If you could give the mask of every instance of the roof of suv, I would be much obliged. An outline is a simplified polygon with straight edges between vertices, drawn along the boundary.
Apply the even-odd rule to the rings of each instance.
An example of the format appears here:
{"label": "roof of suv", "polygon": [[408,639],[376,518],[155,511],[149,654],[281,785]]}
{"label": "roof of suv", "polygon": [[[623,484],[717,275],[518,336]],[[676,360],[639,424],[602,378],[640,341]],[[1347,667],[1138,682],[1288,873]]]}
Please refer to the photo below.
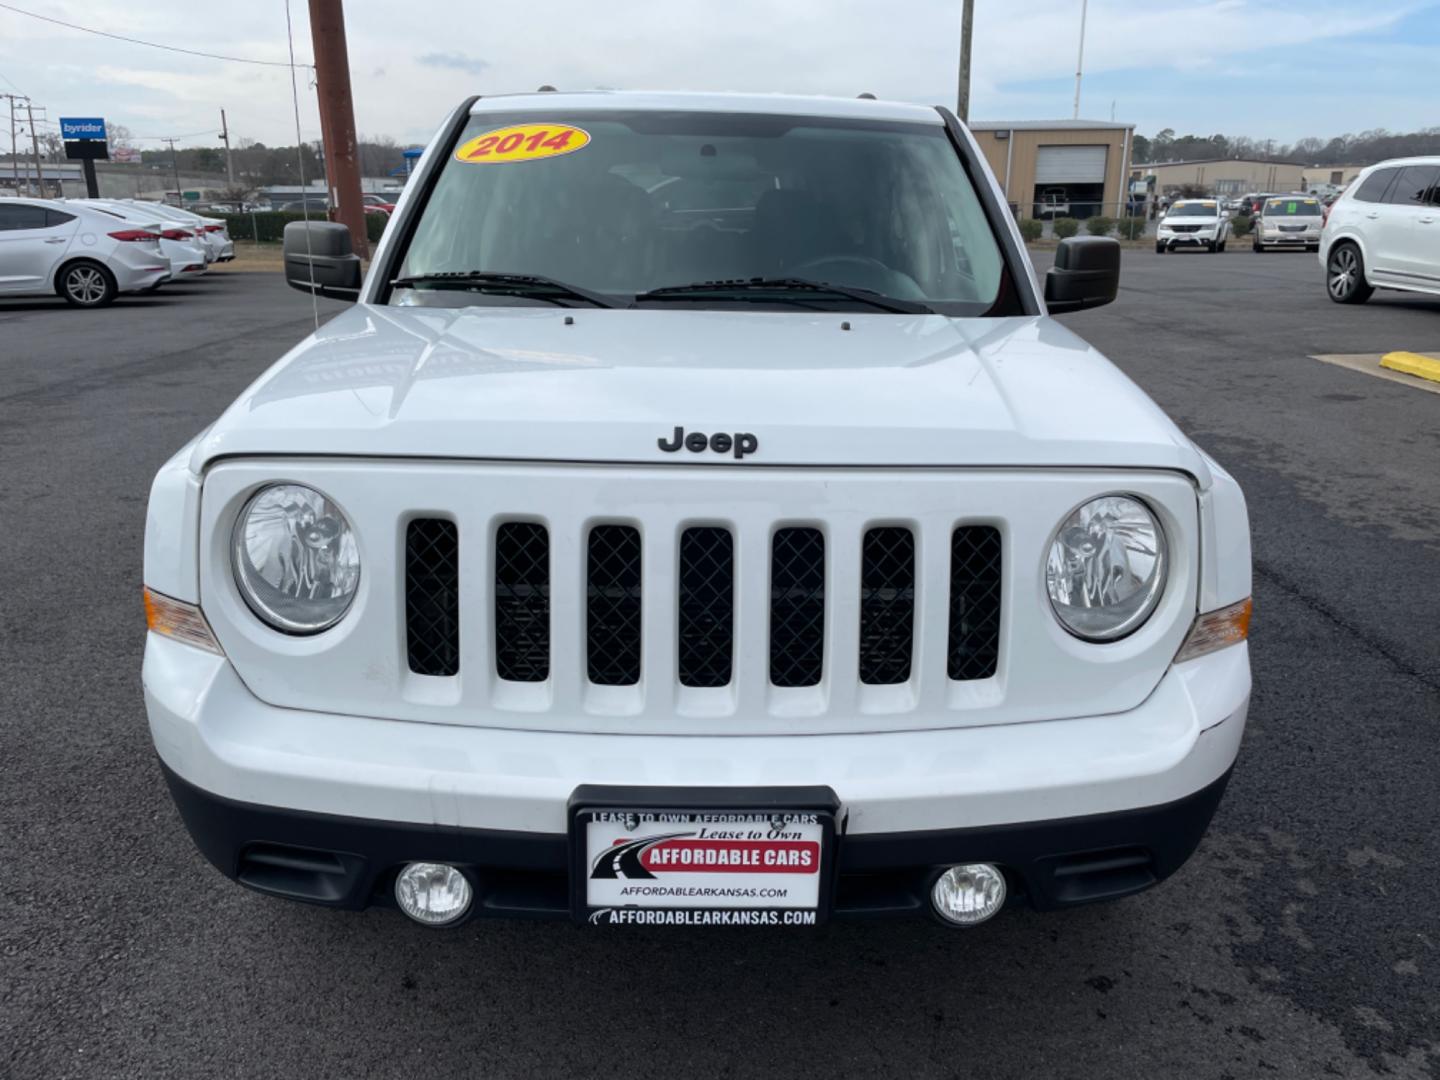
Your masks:
{"label": "roof of suv", "polygon": [[869,99],[772,94],[618,91],[547,92],[488,95],[475,102],[471,110],[472,115],[500,111],[510,112],[567,113],[614,110],[673,110],[807,116],[850,119],[876,119],[940,124],[940,114],[931,106]]}
{"label": "roof of suv", "polygon": [[1382,167],[1429,166],[1440,165],[1440,156],[1432,155],[1416,156],[1383,160],[1366,167],[1367,172]]}

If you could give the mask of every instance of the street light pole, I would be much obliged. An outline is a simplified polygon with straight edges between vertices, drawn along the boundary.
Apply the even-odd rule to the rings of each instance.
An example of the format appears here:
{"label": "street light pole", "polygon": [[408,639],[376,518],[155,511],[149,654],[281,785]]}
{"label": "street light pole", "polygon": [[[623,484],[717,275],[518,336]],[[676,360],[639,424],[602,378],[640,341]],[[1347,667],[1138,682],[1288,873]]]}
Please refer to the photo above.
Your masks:
{"label": "street light pole", "polygon": [[960,121],[968,125],[969,115],[971,71],[971,52],[973,21],[973,0],[963,0],[962,15],[959,76],[957,111]]}
{"label": "street light pole", "polygon": [[1077,63],[1073,118],[1079,119],[1085,35],[1088,0],[1081,0],[1082,6],[1079,48]]}

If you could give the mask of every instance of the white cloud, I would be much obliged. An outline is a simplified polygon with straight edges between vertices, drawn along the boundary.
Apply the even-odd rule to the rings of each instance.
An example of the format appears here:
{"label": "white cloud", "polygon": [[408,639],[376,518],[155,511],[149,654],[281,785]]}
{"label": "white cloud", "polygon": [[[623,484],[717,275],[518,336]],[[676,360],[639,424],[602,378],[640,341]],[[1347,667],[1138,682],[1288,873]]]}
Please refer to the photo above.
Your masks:
{"label": "white cloud", "polygon": [[[602,5],[580,0],[533,0],[526,4],[481,3],[475,0],[350,0],[345,11],[359,129],[412,142],[425,139],[455,102],[468,94],[532,89],[546,82],[564,88],[622,87],[755,90],[852,95],[867,89],[884,97],[937,103],[955,99],[959,0],[727,0],[630,0]],[[1209,3],[1090,0],[1085,57],[1087,114],[1106,115],[1113,95],[1121,118],[1183,127],[1195,115],[1200,128],[1281,137],[1332,131],[1330,108],[1315,102],[1299,117],[1282,74],[1265,74],[1278,35],[1288,46],[1309,48],[1384,31],[1417,8],[1404,0],[1372,0],[1361,8],[1342,0],[1213,0]],[[0,10],[0,70],[57,115],[100,113],[147,134],[200,132],[218,127],[218,110],[226,107],[233,132],[274,144],[293,142],[295,126],[287,71],[196,58],[78,34]],[[1079,0],[979,1],[974,45],[973,114],[998,118],[1069,115],[1079,22]],[[228,54],[282,61],[287,54],[283,10],[277,5],[194,4],[192,0],[90,1],[45,7],[54,16],[133,36]],[[1195,91],[1195,80],[1212,78],[1217,98],[1247,83],[1253,107],[1204,119],[1207,93]],[[1415,127],[1422,103],[1376,95],[1372,126]],[[292,0],[297,58],[311,57],[306,4]],[[306,138],[318,136],[314,93],[301,78],[301,122]]]}

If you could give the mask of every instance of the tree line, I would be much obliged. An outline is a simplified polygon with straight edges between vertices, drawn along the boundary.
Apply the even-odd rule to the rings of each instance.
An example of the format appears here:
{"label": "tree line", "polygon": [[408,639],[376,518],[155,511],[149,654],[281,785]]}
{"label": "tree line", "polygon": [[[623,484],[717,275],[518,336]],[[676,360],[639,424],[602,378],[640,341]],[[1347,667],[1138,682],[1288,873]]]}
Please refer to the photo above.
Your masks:
{"label": "tree line", "polygon": [[1166,128],[1151,136],[1135,135],[1132,156],[1134,164],[1150,164],[1171,161],[1223,158],[1252,158],[1291,161],[1311,165],[1369,164],[1391,158],[1440,154],[1440,126],[1406,134],[1377,129],[1325,139],[1309,137],[1289,143],[1220,134],[1201,136],[1191,134],[1177,136],[1173,129]]}
{"label": "tree line", "polygon": [[[300,185],[302,168],[306,183],[323,178],[321,144],[317,142],[303,144],[297,149],[294,145],[272,147],[253,139],[238,138],[231,153],[236,180],[254,188],[276,185]],[[356,143],[361,175],[369,177],[384,177],[404,165],[403,149],[394,139],[387,137],[363,137]],[[173,153],[174,164],[182,171],[222,174],[227,170],[224,145],[216,147],[180,148]],[[171,151],[167,148],[141,151],[141,163],[169,167],[173,161]]]}
{"label": "tree line", "polygon": [[[272,147],[253,139],[235,138],[232,153],[237,188],[252,190],[273,185],[300,185],[302,167],[306,183],[323,179],[321,144],[317,141],[301,145]],[[218,146],[178,148],[172,153],[168,145],[138,150],[140,163],[187,173],[212,174],[221,178],[227,173],[224,144]],[[361,174],[367,177],[385,177],[404,165],[403,147],[391,137],[362,137],[356,142]],[[41,132],[35,137],[43,161],[58,164],[66,161],[63,139],[57,132]],[[117,150],[135,152],[134,139],[126,126],[112,123],[107,125],[107,140],[112,161],[123,159]],[[17,157],[28,160],[31,150],[27,139],[17,142]]]}

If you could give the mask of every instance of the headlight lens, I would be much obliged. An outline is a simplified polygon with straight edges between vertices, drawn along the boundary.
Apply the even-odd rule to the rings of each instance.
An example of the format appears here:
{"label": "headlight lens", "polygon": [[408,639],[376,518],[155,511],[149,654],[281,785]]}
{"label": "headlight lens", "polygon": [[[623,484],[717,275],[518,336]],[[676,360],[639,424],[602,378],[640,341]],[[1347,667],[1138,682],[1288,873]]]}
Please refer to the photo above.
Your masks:
{"label": "headlight lens", "polygon": [[262,620],[282,631],[300,634],[316,633],[337,623],[352,603],[360,578],[360,558],[354,534],[341,509],[324,494],[303,485],[278,484],[266,487],[253,496],[240,515],[233,534],[233,563],[237,583],[248,605]]}
{"label": "headlight lens", "polygon": [[1080,638],[1099,642],[1116,640],[1137,629],[1151,615],[1162,593],[1167,570],[1166,541],[1158,520],[1140,499],[1123,495],[1108,495],[1089,501],[1064,519],[1051,544],[1046,566],[1046,584],[1053,611],[1064,627]]}

